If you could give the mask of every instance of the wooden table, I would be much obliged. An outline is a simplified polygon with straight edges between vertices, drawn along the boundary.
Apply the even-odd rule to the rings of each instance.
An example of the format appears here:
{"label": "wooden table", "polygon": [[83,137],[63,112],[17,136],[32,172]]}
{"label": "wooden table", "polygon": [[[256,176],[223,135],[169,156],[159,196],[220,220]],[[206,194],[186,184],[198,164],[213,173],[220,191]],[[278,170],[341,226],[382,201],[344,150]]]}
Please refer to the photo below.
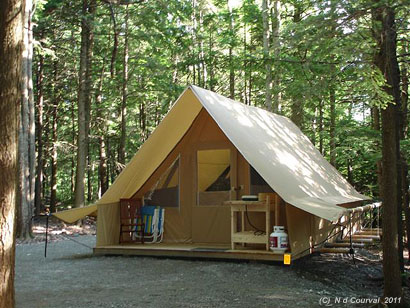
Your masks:
{"label": "wooden table", "polygon": [[[233,251],[235,248],[235,244],[240,243],[244,244],[248,243],[265,244],[267,252],[269,249],[269,235],[271,231],[271,214],[275,209],[275,203],[268,195],[266,201],[227,201],[223,203],[231,206],[231,247]],[[260,212],[265,213],[265,234],[258,234],[257,232],[250,230],[245,230],[245,218],[246,212]],[[241,215],[241,230],[237,230],[238,213]]]}

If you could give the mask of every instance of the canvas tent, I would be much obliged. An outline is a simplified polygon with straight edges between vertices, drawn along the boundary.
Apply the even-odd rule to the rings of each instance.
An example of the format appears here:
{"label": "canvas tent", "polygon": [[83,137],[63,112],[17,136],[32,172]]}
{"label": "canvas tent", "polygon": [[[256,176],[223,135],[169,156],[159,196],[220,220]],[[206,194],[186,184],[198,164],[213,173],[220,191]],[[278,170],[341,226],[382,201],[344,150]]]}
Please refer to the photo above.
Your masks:
{"label": "canvas tent", "polygon": [[[312,238],[317,241],[327,236],[332,222],[344,215],[347,207],[355,206],[369,198],[358,193],[325,159],[298,127],[287,118],[256,107],[248,106],[196,86],[190,86],[182,93],[169,112],[103,196],[96,204],[98,213],[97,236],[97,247],[118,244],[119,224],[119,199],[124,198],[146,198],[166,208],[164,243],[209,243],[220,244],[229,243],[231,234],[229,206],[224,205],[224,200],[239,200],[242,195],[261,192],[276,192],[283,201],[280,222],[288,229],[292,254],[305,249]],[[95,208],[85,210],[71,211],[70,217],[62,212],[59,218],[67,221],[77,219],[87,211],[93,213]]]}

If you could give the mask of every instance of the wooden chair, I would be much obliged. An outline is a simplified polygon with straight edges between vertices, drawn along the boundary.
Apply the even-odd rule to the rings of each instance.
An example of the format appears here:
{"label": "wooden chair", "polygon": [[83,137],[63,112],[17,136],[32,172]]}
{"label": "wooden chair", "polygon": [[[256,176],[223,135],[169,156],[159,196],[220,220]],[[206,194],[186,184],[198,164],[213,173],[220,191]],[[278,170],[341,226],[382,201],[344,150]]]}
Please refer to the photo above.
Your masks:
{"label": "wooden chair", "polygon": [[[141,209],[142,205],[142,201],[139,199],[120,199],[120,232],[119,243],[134,242],[141,241],[141,243],[144,243],[144,236],[145,225],[142,219]],[[133,234],[141,231],[141,236],[133,236]]]}

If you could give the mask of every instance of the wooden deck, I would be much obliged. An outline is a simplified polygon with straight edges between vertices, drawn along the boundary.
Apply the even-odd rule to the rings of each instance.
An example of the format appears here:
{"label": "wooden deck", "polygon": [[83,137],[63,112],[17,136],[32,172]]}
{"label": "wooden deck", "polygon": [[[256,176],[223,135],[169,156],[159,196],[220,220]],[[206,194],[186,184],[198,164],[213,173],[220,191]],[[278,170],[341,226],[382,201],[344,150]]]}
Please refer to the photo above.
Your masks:
{"label": "wooden deck", "polygon": [[159,243],[161,244],[128,244],[94,247],[94,254],[99,255],[125,255],[169,257],[178,258],[196,258],[219,259],[259,260],[262,261],[276,261],[283,262],[283,254],[275,254],[269,251],[259,250],[242,249],[232,250],[230,245],[189,244]]}

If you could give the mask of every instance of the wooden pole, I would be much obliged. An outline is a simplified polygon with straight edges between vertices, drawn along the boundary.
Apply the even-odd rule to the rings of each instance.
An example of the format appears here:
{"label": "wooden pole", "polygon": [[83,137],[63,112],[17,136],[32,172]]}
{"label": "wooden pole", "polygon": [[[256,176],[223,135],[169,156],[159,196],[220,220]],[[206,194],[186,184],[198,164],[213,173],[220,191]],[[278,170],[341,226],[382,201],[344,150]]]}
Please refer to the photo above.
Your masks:
{"label": "wooden pole", "polygon": [[281,199],[279,195],[276,193],[274,198],[275,214],[275,226],[279,226],[280,222],[279,223],[280,210],[279,206],[280,200]]}
{"label": "wooden pole", "polygon": [[377,208],[379,208],[381,206],[381,202],[378,202],[370,204],[360,207],[358,207],[347,209],[346,210],[347,213],[351,213],[353,214],[359,212],[364,212],[370,209]]}

